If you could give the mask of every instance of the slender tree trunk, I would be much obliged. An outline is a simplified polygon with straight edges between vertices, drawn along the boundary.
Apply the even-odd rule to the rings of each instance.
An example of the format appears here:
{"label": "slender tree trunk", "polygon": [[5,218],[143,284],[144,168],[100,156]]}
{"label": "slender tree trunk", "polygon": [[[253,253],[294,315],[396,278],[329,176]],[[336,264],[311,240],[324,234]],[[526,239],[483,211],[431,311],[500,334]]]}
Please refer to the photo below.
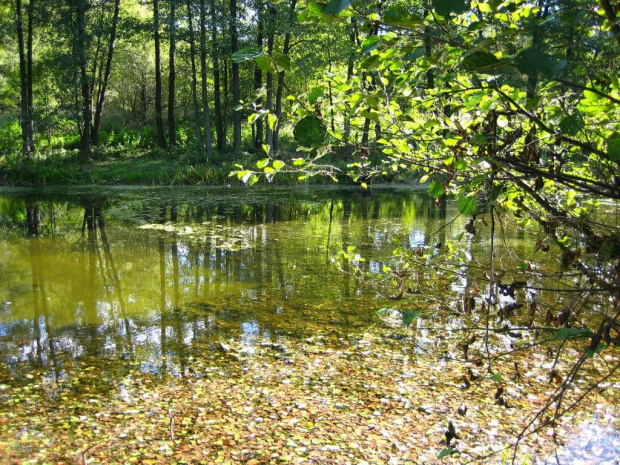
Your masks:
{"label": "slender tree trunk", "polygon": [[36,149],[34,140],[35,134],[35,118],[33,90],[33,42],[34,20],[34,16],[35,0],[30,0],[27,11],[28,12],[27,53],[27,67],[28,117],[28,131],[30,150],[33,153]]}
{"label": "slender tree trunk", "polygon": [[202,103],[204,114],[206,153],[207,157],[211,157],[213,153],[211,131],[211,122],[208,99],[207,82],[207,66],[206,57],[207,53],[206,42],[206,9],[205,0],[200,0],[200,43],[201,81]]}
{"label": "slender tree trunk", "polygon": [[[22,0],[17,0],[16,4],[17,14],[17,29],[19,53],[20,79],[20,93],[21,107],[20,124],[22,135],[22,150],[25,155],[31,154],[34,150],[32,142],[30,107],[29,104],[29,70],[32,66],[27,62],[26,47],[24,39],[23,15]],[[30,26],[27,28],[30,30]]]}
{"label": "slender tree trunk", "polygon": [[170,0],[169,33],[169,80],[168,103],[168,114],[169,146],[176,146],[176,133],[175,110],[175,84],[176,74],[175,65],[176,43],[176,20],[175,16],[176,0]]}
{"label": "slender tree trunk", "polygon": [[[272,56],[274,47],[274,39],[275,31],[274,31],[277,13],[276,9],[272,5],[269,8],[268,39],[267,37],[268,56]],[[273,73],[267,73],[266,82],[267,89],[266,104],[266,108],[270,114],[273,113]],[[266,143],[271,149],[273,146],[273,130],[269,124],[267,124],[266,131]]]}
{"label": "slender tree trunk", "polygon": [[120,6],[120,0],[115,0],[113,17],[108,46],[108,50],[105,67],[105,71],[97,97],[92,137],[94,145],[99,145],[99,135],[101,123],[101,119],[106,95],[107,87],[109,82],[111,71],[118,22]]}
{"label": "slender tree trunk", "polygon": [[[234,110],[233,117],[234,124],[233,139],[233,150],[234,154],[239,154],[241,151],[241,113],[238,107],[240,104],[240,87],[239,64],[234,61],[232,63],[232,83],[233,105]],[[234,54],[238,49],[237,12],[237,0],[230,0],[230,25],[231,53]]]}
{"label": "slender tree trunk", "polygon": [[91,133],[90,129],[92,120],[91,110],[92,100],[90,82],[87,72],[87,67],[86,48],[87,44],[85,27],[86,21],[87,0],[78,0],[76,9],[77,31],[77,59],[80,70],[80,77],[82,116],[81,148],[80,157],[81,161],[89,160],[92,156]]}
{"label": "slender tree trunk", "polygon": [[200,148],[201,153],[203,149],[202,137],[201,132],[200,111],[197,94],[197,75],[195,57],[195,41],[192,17],[191,1],[187,0],[188,19],[190,47],[190,54],[192,73],[192,99],[194,110],[197,143]]}
{"label": "slender tree trunk", "polygon": [[[429,58],[432,57],[431,31],[431,27],[425,27],[424,32],[424,36],[425,56]],[[435,87],[434,82],[434,72],[432,68],[427,71],[426,75],[427,79],[427,88],[431,89]],[[429,11],[425,9],[424,16],[428,16]]]}
{"label": "slender tree trunk", "polygon": [[224,139],[226,144],[228,129],[228,120],[229,98],[229,81],[228,60],[224,58],[224,67],[223,72],[224,76],[223,89],[224,94],[223,111],[223,117]]}
{"label": "slender tree trunk", "polygon": [[[350,43],[350,51],[347,70],[347,84],[349,84],[353,77],[356,45],[357,25],[356,16],[351,16],[351,27],[349,35]],[[344,118],[344,126],[343,141],[345,145],[343,154],[346,158],[350,158],[353,153],[353,147],[350,143],[351,127],[351,110],[349,104],[345,101],[346,108]],[[347,96],[351,95],[352,91],[348,90],[346,93]]]}
{"label": "slender tree trunk", "polygon": [[[285,71],[280,71],[278,77],[278,84],[275,108],[275,114],[278,119],[278,123],[274,129],[273,140],[273,145],[272,149],[274,153],[277,153],[279,149],[279,136],[280,120],[282,113],[282,100],[284,87]],[[288,29],[285,35],[283,50],[283,54],[286,55],[290,52],[290,48],[291,33],[290,29],[292,26],[295,19],[295,9],[297,0],[291,0],[289,14]]]}
{"label": "slender tree trunk", "polygon": [[215,0],[211,0],[210,5],[212,36],[212,41],[211,46],[213,66],[214,86],[214,102],[215,122],[217,149],[219,153],[223,153],[225,149],[225,141],[224,124],[222,112],[222,105],[220,83],[220,78],[219,55],[217,43],[217,20],[216,15]]}
{"label": "slender tree trunk", "polygon": [[[257,47],[262,50],[264,29],[263,22],[263,0],[256,0],[256,9],[258,17],[257,28]],[[255,123],[256,131],[254,141],[255,151],[258,153],[262,150],[264,128],[263,119],[259,118]],[[254,89],[258,92],[262,86],[262,70],[257,66],[255,66],[254,79]],[[257,110],[262,106],[262,98],[258,98],[254,103]]]}
{"label": "slender tree trunk", "polygon": [[161,63],[160,31],[159,22],[159,0],[153,0],[153,12],[155,52],[155,118],[158,143],[159,148],[166,148],[166,141],[163,123],[162,86]]}

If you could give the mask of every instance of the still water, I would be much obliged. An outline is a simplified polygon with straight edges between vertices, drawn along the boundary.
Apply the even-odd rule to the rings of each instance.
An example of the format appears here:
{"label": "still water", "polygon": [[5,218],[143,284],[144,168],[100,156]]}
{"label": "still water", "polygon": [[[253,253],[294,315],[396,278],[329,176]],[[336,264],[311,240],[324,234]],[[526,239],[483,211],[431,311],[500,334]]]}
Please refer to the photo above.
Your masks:
{"label": "still water", "polygon": [[[13,383],[35,370],[45,379],[65,380],[80,367],[105,370],[107,380],[131,366],[156,377],[191,375],[192,360],[213,358],[229,340],[249,351],[258,345],[328,333],[336,337],[386,323],[376,314],[379,309],[393,305],[398,290],[388,278],[383,286],[363,282],[373,276],[380,281],[385,267],[399,268],[393,249],[442,253],[456,236],[465,246],[461,255],[453,258],[464,262],[462,277],[446,281],[439,269],[418,279],[436,281],[435,289],[457,308],[463,294],[472,290],[489,264],[489,224],[479,215],[476,235],[465,234],[469,217],[459,215],[455,204],[435,205],[426,195],[406,186],[374,187],[371,193],[354,188],[323,187],[287,189],[205,188],[80,188],[42,191],[0,190],[0,382]],[[517,271],[517,265],[534,256],[537,231],[502,226],[500,239],[496,245],[496,266]],[[556,296],[542,289],[560,286],[560,282],[528,281],[551,312],[559,311],[572,296]],[[616,431],[599,435],[604,457],[618,453]],[[581,445],[586,435],[579,433],[563,452],[571,456],[591,449],[591,441]],[[541,261],[539,253],[536,266],[541,270],[557,268],[559,258],[551,254]],[[342,259],[343,251],[355,258],[352,262]],[[441,325],[448,328],[450,321],[444,318]]]}
{"label": "still water", "polygon": [[[23,366],[53,366],[63,360],[88,356],[114,360],[142,360],[144,369],[182,374],[186,359],[229,337],[238,337],[248,344],[261,340],[275,340],[280,336],[306,336],[317,330],[345,331],[378,323],[376,310],[389,304],[388,297],[355,279],[345,262],[344,270],[334,265],[340,251],[353,251],[364,259],[358,263],[360,270],[378,274],[392,259],[392,249],[398,245],[414,248],[445,239],[446,228],[432,235],[458,213],[452,207],[436,208],[426,196],[406,188],[375,188],[371,194],[354,189],[327,188],[270,190],[223,188],[149,188],[31,192],[21,191],[0,194],[0,357],[13,371]],[[449,229],[461,229],[468,218],[458,218]]]}

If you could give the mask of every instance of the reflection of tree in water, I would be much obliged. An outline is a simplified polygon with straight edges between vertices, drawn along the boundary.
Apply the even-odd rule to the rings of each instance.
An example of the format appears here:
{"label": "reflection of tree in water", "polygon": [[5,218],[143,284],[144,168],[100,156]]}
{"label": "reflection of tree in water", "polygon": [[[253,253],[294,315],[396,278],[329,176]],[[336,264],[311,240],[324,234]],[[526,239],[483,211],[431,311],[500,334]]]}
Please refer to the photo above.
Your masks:
{"label": "reflection of tree in water", "polygon": [[120,274],[113,254],[102,211],[102,202],[91,199],[85,199],[81,202],[84,209],[84,216],[82,226],[82,253],[87,256],[87,262],[83,262],[85,273],[88,277],[88,285],[85,291],[84,309],[89,337],[87,344],[88,352],[92,354],[97,354],[102,350],[98,328],[100,321],[98,313],[99,292],[98,269],[104,286],[111,281],[116,292],[116,297],[120,311],[120,316],[123,322],[124,341],[121,340],[121,332],[114,332],[114,336],[117,352],[122,353],[124,358],[131,357],[133,353],[132,324],[127,309],[123,294]]}
{"label": "reflection of tree in water", "polygon": [[[55,368],[57,364],[54,337],[51,330],[49,306],[46,290],[46,286],[42,263],[42,255],[40,239],[41,225],[41,214],[39,204],[27,198],[26,205],[27,210],[26,219],[26,228],[28,232],[28,240],[31,272],[32,278],[33,302],[33,307],[34,313],[33,318],[34,338],[36,346],[36,359],[39,365],[44,365],[44,353],[46,349],[43,346],[44,337],[47,342],[47,351],[54,373],[56,372]],[[41,334],[41,318],[43,318],[43,327],[46,335]]]}

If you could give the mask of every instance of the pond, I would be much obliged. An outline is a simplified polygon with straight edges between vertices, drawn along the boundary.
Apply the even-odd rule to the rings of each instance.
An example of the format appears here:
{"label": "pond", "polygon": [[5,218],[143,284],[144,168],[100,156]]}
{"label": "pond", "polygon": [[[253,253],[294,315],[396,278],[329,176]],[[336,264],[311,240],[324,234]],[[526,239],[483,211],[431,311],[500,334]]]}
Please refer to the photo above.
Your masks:
{"label": "pond", "polygon": [[[319,336],[338,350],[355,343],[354,358],[367,356],[364,345],[377,328],[385,328],[391,345],[412,358],[430,352],[429,366],[446,367],[453,354],[423,327],[437,321],[439,305],[419,296],[398,279],[400,260],[394,249],[435,254],[446,249],[455,236],[468,243],[462,261],[489,262],[488,222],[480,222],[478,235],[464,234],[471,219],[460,214],[452,203],[437,205],[426,195],[405,186],[375,186],[371,192],[335,187],[250,189],[234,187],[208,188],[76,188],[44,191],[10,190],[0,191],[0,358],[3,364],[0,380],[5,389],[35,385],[51,404],[72,395],[122,400],[129,395],[125,379],[139,372],[161,386],[186,378],[205,380],[213,370],[229,382],[230,378],[244,379],[235,363],[255,357],[267,370],[271,363],[260,358],[265,350],[283,354],[299,344],[309,344]],[[459,279],[448,281],[440,272],[418,275],[416,280],[433,280],[435,290],[453,296],[457,308],[462,295],[483,286],[484,270],[469,265]],[[515,227],[502,232],[504,245],[500,244],[497,253],[503,267],[516,270],[532,252],[531,234]],[[430,314],[417,313],[418,336],[412,345],[409,329],[387,326],[385,315],[422,307],[434,308]],[[546,302],[552,309],[561,308],[567,297],[546,293]],[[227,457],[233,461],[268,460],[256,455]],[[529,286],[543,294],[550,284],[541,280]],[[459,323],[455,319],[441,317],[443,329]],[[541,261],[539,267],[552,266],[552,257]],[[284,357],[282,363],[296,363]]]}

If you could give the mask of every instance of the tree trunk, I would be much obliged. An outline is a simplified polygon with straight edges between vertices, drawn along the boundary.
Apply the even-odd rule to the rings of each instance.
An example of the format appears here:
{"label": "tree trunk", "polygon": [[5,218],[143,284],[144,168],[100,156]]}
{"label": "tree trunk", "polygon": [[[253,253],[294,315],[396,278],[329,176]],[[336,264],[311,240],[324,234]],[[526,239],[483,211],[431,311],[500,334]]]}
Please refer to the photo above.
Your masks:
{"label": "tree trunk", "polygon": [[77,60],[80,71],[80,77],[82,116],[81,144],[80,159],[82,162],[90,159],[92,155],[91,138],[91,133],[90,128],[92,120],[91,110],[92,100],[90,82],[87,72],[87,64],[86,49],[87,45],[85,25],[86,21],[87,0],[78,0],[76,9],[77,31],[77,42],[76,46],[78,55]]}
{"label": "tree trunk", "polygon": [[[279,129],[281,125],[279,120],[280,120],[282,113],[282,100],[284,87],[285,71],[280,71],[278,77],[278,84],[275,108],[275,114],[278,119],[278,122],[274,130],[272,148],[274,153],[277,153],[279,149]],[[295,9],[297,0],[291,0],[289,14],[288,29],[285,35],[283,50],[283,54],[286,55],[290,52],[290,48],[291,33],[290,29],[292,26],[295,19]]]}
{"label": "tree trunk", "polygon": [[[17,29],[19,53],[20,79],[20,95],[21,107],[20,124],[22,135],[22,150],[25,155],[31,154],[34,150],[32,140],[31,122],[30,107],[29,103],[31,98],[29,94],[29,89],[31,89],[31,78],[29,81],[29,69],[31,72],[31,66],[26,55],[26,46],[24,40],[24,36],[22,4],[22,0],[17,0],[16,4],[17,14]],[[28,42],[31,46],[31,37],[29,37]],[[28,30],[31,34],[31,26],[29,25]]]}
{"label": "tree trunk", "polygon": [[108,46],[108,52],[106,60],[105,71],[97,97],[92,137],[93,143],[95,145],[99,145],[99,134],[100,130],[102,113],[111,71],[118,20],[120,7],[120,0],[115,0],[113,17]]}
{"label": "tree trunk", "polygon": [[206,9],[205,0],[200,0],[200,44],[201,48],[200,52],[201,70],[201,80],[202,102],[204,114],[206,153],[207,157],[211,157],[213,153],[211,131],[211,121],[208,101],[207,82],[207,67],[206,56],[207,52],[206,45]]}
{"label": "tree trunk", "polygon": [[27,63],[27,67],[28,117],[28,134],[29,138],[30,152],[34,152],[36,149],[34,140],[35,136],[35,117],[33,91],[33,41],[34,19],[34,14],[35,0],[30,0],[29,5],[27,10],[28,14]]}
{"label": "tree trunk", "polygon": [[210,5],[211,18],[212,36],[212,42],[211,46],[213,65],[214,87],[214,101],[215,123],[217,145],[217,149],[220,154],[224,152],[225,148],[225,138],[222,109],[220,82],[220,73],[217,40],[217,26],[215,0],[211,0]]}
{"label": "tree trunk", "polygon": [[159,0],[153,0],[153,13],[155,52],[155,78],[156,82],[155,89],[155,118],[158,143],[159,148],[165,149],[167,145],[163,126],[162,91],[161,59],[160,40],[159,15]]}
{"label": "tree trunk", "polygon": [[[232,84],[233,106],[234,115],[233,119],[234,123],[233,140],[233,150],[234,154],[239,154],[241,151],[241,113],[238,107],[240,104],[240,87],[239,64],[234,61],[232,63]],[[237,12],[237,0],[230,0],[230,25],[231,53],[234,54],[238,49]]]}
{"label": "tree trunk", "polygon": [[176,33],[175,14],[176,0],[170,0],[169,33],[169,80],[168,103],[168,114],[169,146],[176,146],[176,133],[175,110],[175,82],[176,74],[175,65],[176,43]]}
{"label": "tree trunk", "polygon": [[[357,25],[356,16],[351,16],[351,27],[349,35],[350,43],[350,51],[347,70],[347,83],[348,85],[353,77],[356,45]],[[350,143],[351,127],[351,108],[345,99],[345,104],[346,108],[344,117],[343,140],[345,145],[343,154],[346,158],[350,158],[353,153],[353,147]],[[351,90],[347,90],[346,95],[349,96],[352,92]]]}
{"label": "tree trunk", "polygon": [[229,83],[228,61],[226,58],[224,61],[224,67],[223,72],[224,76],[223,89],[224,94],[223,111],[223,118],[224,140],[225,144],[227,139],[228,125],[228,120],[229,98],[229,88],[228,81]]}
{"label": "tree trunk", "polygon": [[[267,37],[268,56],[272,56],[274,47],[274,39],[275,31],[274,31],[277,13],[276,9],[272,5],[269,8],[268,39]],[[266,106],[267,111],[271,114],[273,111],[273,73],[267,73],[266,82],[267,89]],[[266,131],[266,144],[271,148],[273,145],[273,131],[269,123],[267,124]]]}
{"label": "tree trunk", "polygon": [[[262,50],[264,29],[263,22],[263,0],[256,0],[256,9],[258,18],[257,29],[257,47]],[[257,119],[255,124],[256,130],[254,141],[255,150],[258,154],[262,149],[264,128],[263,118]],[[257,93],[262,88],[262,70],[257,66],[255,66],[254,79],[254,88]],[[257,111],[262,105],[262,98],[258,98],[254,103]]]}
{"label": "tree trunk", "polygon": [[200,148],[201,153],[203,149],[201,130],[200,113],[197,94],[197,75],[195,57],[195,41],[192,17],[191,1],[187,0],[189,34],[190,48],[190,57],[192,72],[192,99],[194,110],[197,143]]}

